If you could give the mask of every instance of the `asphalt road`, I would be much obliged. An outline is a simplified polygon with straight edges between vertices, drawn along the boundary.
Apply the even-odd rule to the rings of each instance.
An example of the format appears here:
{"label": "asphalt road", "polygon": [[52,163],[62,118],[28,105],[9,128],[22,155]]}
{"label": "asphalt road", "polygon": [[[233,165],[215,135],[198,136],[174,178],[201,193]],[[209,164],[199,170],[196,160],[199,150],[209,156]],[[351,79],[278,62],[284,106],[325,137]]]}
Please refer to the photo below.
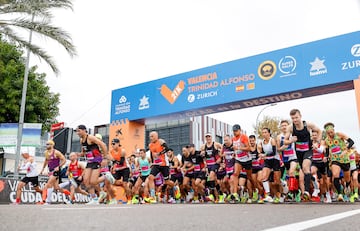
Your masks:
{"label": "asphalt road", "polygon": [[[353,204],[265,204],[261,205],[257,204],[182,204],[130,205],[12,205],[0,205],[0,230],[49,230],[53,231],[58,230],[66,231],[71,230],[143,230],[149,231],[156,230],[178,231],[189,230],[260,230],[277,228],[273,230],[303,230],[304,226],[308,230],[360,230],[360,202]],[[290,224],[296,224],[292,227],[281,227]],[[312,222],[308,220],[319,218]],[[305,222],[308,226],[298,222]],[[341,215],[346,216],[341,219]],[[318,224],[320,226],[312,227]],[[328,215],[336,215],[331,217]]]}

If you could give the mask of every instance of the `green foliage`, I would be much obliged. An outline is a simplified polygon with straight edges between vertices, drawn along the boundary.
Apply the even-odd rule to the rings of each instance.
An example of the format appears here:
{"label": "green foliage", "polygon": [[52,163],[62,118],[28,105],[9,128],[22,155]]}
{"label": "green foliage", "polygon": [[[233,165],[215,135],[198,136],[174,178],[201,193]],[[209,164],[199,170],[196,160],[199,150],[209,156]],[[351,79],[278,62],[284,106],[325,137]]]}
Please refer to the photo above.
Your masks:
{"label": "green foliage", "polygon": [[[20,107],[22,92],[25,63],[22,57],[23,53],[21,49],[12,44],[7,43],[0,39],[0,109],[0,123],[18,123],[19,119]],[[59,111],[58,106],[60,102],[59,98],[59,94],[52,93],[47,85],[45,80],[46,74],[42,74],[36,73],[36,66],[30,68],[29,73],[27,95],[26,101],[25,118],[25,123],[43,123],[43,131],[49,131],[51,124],[57,122],[55,118],[59,115]]]}
{"label": "green foliage", "polygon": [[264,120],[259,121],[258,127],[254,126],[254,129],[258,135],[257,138],[263,139],[262,138],[262,129],[265,128],[269,128],[271,133],[272,138],[276,138],[277,135],[281,133],[279,125],[281,120],[280,118],[276,117],[265,116],[263,119]]}
{"label": "green foliage", "polygon": [[23,32],[22,34],[29,35],[29,31],[31,31],[37,36],[52,40],[61,45],[71,57],[76,56],[76,49],[72,42],[71,36],[59,27],[54,26],[51,21],[53,17],[52,13],[54,9],[68,9],[72,10],[72,0],[0,0],[0,33],[5,40],[17,44],[23,48],[28,50],[33,54],[43,60],[48,64],[55,74],[59,74],[59,70],[52,56],[47,53],[46,50],[34,43],[30,43],[28,37],[22,37],[19,32]]}

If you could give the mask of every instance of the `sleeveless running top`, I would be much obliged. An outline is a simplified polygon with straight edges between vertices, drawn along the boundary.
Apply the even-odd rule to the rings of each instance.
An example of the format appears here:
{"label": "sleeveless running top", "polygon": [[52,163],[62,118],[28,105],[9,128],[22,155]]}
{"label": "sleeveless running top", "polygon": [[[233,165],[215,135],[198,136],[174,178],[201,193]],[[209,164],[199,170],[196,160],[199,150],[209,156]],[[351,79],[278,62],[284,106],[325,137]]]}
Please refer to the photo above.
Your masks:
{"label": "sleeveless running top", "polygon": [[48,167],[50,172],[52,172],[55,168],[60,166],[60,159],[55,156],[55,151],[54,149],[49,157],[50,159],[48,161]]}
{"label": "sleeveless running top", "polygon": [[102,156],[99,148],[97,144],[88,144],[87,140],[88,136],[87,134],[85,141],[81,143],[81,144],[86,156],[86,159],[88,163],[92,163],[95,162],[100,163],[102,160]]}
{"label": "sleeveless running top", "polygon": [[295,124],[293,124],[293,131],[292,135],[297,137],[297,140],[295,144],[295,150],[298,152],[304,152],[309,151],[312,145],[311,136],[309,130],[308,132],[306,121],[302,121],[304,126],[302,130],[297,130]]}
{"label": "sleeveless running top", "polygon": [[150,167],[150,161],[149,163],[148,158],[142,159],[143,158],[139,158],[138,161],[139,161],[139,165],[141,174],[141,176],[147,176],[149,175],[151,170]]}

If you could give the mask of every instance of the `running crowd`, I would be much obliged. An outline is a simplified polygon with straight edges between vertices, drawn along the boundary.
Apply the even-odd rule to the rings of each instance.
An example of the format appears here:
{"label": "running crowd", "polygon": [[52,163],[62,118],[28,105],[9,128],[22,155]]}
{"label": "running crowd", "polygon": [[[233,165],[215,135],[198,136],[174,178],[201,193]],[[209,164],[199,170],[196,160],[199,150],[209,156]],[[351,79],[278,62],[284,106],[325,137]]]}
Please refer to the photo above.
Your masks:
{"label": "running crowd", "polygon": [[[205,143],[197,151],[192,143],[182,148],[181,158],[178,158],[164,140],[159,137],[156,131],[150,132],[149,157],[145,148],[128,157],[118,138],[112,140],[110,152],[100,137],[88,134],[84,125],[79,125],[76,130],[82,146],[82,153],[70,153],[66,174],[70,180],[59,184],[59,171],[67,164],[64,155],[54,148],[54,141],[48,140],[45,158],[41,174],[47,166],[49,174],[48,181],[42,191],[38,186],[38,176],[35,163],[29,155],[23,155],[25,162],[20,168],[27,170],[27,175],[21,181],[18,188],[16,203],[20,203],[21,188],[30,181],[38,192],[42,192],[43,203],[51,203],[51,193],[55,190],[67,194],[70,203],[74,203],[75,192],[90,196],[90,201],[86,204],[119,204],[114,186],[122,186],[127,203],[132,204],[157,203],[254,203],[312,202],[331,203],[336,201],[353,203],[358,200],[360,155],[355,149],[353,140],[344,133],[335,131],[335,125],[330,122],[323,126],[324,131],[311,122],[302,120],[302,115],[297,108],[290,111],[291,123],[285,119],[280,122],[281,134],[273,138],[269,128],[262,128],[262,140],[257,141],[254,135],[246,136],[238,123],[233,126],[233,135],[225,135],[223,144],[214,141],[210,133],[205,134]],[[86,165],[77,160],[82,156],[86,158]],[[68,185],[70,190],[63,189]]]}

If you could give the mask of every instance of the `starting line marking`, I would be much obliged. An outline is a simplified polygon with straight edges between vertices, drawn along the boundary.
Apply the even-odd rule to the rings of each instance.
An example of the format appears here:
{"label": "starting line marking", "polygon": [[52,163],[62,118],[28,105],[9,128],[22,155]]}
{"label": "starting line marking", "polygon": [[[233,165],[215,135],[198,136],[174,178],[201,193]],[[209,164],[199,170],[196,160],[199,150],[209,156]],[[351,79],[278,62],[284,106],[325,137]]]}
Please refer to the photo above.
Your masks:
{"label": "starting line marking", "polygon": [[132,207],[119,207],[121,206],[115,207],[107,207],[103,206],[105,207],[63,207],[43,208],[45,210],[103,210],[107,209],[105,210],[112,209],[129,209]]}
{"label": "starting line marking", "polygon": [[294,223],[286,225],[263,230],[264,231],[288,231],[286,230],[298,231],[307,229],[324,224],[332,222],[348,217],[358,214],[360,214],[360,209],[356,209],[358,210],[354,210],[327,216],[309,220],[301,222]]}

